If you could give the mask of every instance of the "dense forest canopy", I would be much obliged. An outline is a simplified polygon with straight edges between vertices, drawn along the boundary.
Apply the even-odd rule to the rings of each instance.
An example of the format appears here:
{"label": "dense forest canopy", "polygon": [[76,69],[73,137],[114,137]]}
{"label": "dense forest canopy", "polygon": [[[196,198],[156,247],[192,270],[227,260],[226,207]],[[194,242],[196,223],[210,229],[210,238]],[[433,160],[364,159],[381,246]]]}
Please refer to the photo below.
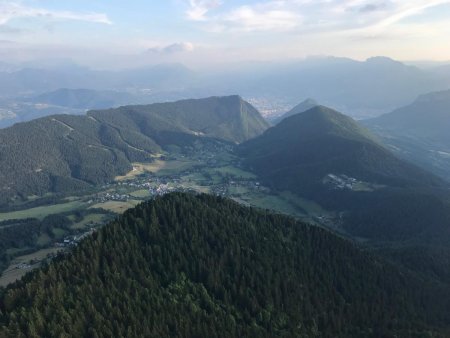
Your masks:
{"label": "dense forest canopy", "polygon": [[447,289],[426,283],[360,250],[350,243],[320,228],[303,224],[289,217],[239,205],[233,201],[213,196],[175,193],[142,204],[131,210],[84,241],[70,254],[60,257],[44,268],[31,273],[5,290],[1,297],[1,335],[15,337],[51,337],[74,336],[99,337],[159,337],[163,336],[184,337],[267,337],[271,336],[300,337],[407,337],[437,336],[449,327],[450,294]]}

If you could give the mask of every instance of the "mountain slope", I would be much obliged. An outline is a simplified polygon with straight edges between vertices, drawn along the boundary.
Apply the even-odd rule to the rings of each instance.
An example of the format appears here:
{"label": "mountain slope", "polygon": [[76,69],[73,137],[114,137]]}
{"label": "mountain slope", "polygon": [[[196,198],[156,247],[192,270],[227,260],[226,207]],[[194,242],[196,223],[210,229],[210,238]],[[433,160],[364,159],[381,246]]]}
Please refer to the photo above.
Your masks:
{"label": "mountain slope", "polygon": [[0,131],[0,194],[2,203],[16,196],[28,196],[32,194],[43,194],[47,192],[71,191],[89,187],[89,185],[109,182],[116,176],[130,171],[132,162],[151,161],[153,155],[161,151],[161,147],[171,144],[185,145],[197,139],[213,139],[229,142],[239,143],[257,135],[267,129],[267,124],[257,110],[237,96],[214,98],[181,101],[143,106],[129,106],[103,111],[91,111],[85,116],[55,115],[16,125]]}
{"label": "mountain slope", "polygon": [[213,97],[199,100],[195,99],[185,100],[170,103],[160,103],[144,106],[121,107],[117,109],[91,112],[88,115],[100,121],[108,123],[119,128],[126,127],[139,128],[146,134],[159,135],[166,133],[181,133],[214,138],[235,143],[239,143],[259,135],[269,127],[267,123],[255,108],[238,96],[229,96],[227,97]]}
{"label": "mountain slope", "polygon": [[353,235],[376,239],[391,240],[400,240],[420,236],[424,233],[432,233],[436,237],[442,232],[449,233],[450,210],[444,200],[440,198],[441,188],[449,187],[445,182],[437,177],[395,157],[392,153],[380,145],[372,135],[350,118],[325,107],[316,107],[306,112],[290,117],[268,130],[262,135],[241,145],[238,150],[245,159],[244,163],[258,174],[265,183],[279,190],[290,190],[299,195],[315,201],[330,210],[346,213],[343,219],[336,219],[333,223],[343,223],[344,229]]}
{"label": "mountain slope", "polygon": [[[398,159],[380,145],[372,135],[350,118],[324,106],[319,106],[305,112],[288,118],[259,137],[243,144],[240,148],[241,153],[247,157],[247,163],[263,176],[279,175],[281,179],[284,175],[284,171],[294,168],[300,173],[305,172],[305,183],[318,184],[328,174],[344,174],[362,180],[380,184],[392,184],[401,185],[407,182],[436,184],[440,183],[438,179]],[[311,181],[312,176],[315,180]]]}
{"label": "mountain slope", "polygon": [[239,337],[310,336],[333,337],[376,337],[397,335],[404,337],[449,327],[449,293],[439,287],[434,288],[398,271],[392,266],[362,252],[349,243],[320,228],[308,226],[290,218],[240,206],[232,201],[205,195],[172,194],[143,204],[128,212],[80,244],[72,254],[59,259],[8,288],[1,297],[0,334],[14,336],[51,337],[64,335],[101,337],[108,336]]}
{"label": "mountain slope", "polygon": [[315,100],[311,99],[307,99],[302,102],[294,107],[292,109],[281,116],[276,118],[273,122],[273,124],[277,124],[286,118],[297,114],[302,113],[315,107],[319,105]]}
{"label": "mountain slope", "polygon": [[398,109],[392,112],[364,122],[369,128],[382,137],[384,142],[388,145],[399,155],[449,180],[450,178],[450,91],[443,91],[420,96],[416,101],[409,105]]}

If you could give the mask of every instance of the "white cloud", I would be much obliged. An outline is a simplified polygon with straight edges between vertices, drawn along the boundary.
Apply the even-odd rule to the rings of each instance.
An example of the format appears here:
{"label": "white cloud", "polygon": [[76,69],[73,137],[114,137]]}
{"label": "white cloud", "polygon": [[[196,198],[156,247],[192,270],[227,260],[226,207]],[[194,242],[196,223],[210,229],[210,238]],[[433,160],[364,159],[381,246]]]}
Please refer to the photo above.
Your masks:
{"label": "white cloud", "polygon": [[0,25],[4,25],[10,21],[17,18],[29,18],[31,17],[48,19],[53,20],[71,20],[82,21],[105,24],[111,24],[111,22],[106,14],[98,13],[83,13],[68,11],[57,11],[31,7],[8,1],[0,3]]}
{"label": "white cloud", "polygon": [[237,6],[233,8],[223,6],[219,0],[189,0],[189,8],[187,12],[188,19],[201,22],[207,30],[219,32],[230,31],[241,31],[245,32],[260,31],[292,31],[314,33],[319,33],[328,31],[333,33],[352,30],[366,30],[372,34],[383,31],[407,18],[420,14],[425,10],[443,4],[450,3],[450,0],[262,0],[258,3],[251,5]]}
{"label": "white cloud", "polygon": [[302,15],[295,13],[283,9],[279,9],[274,6],[270,5],[268,6],[243,6],[236,9],[223,17],[222,24],[224,28],[232,28],[245,31],[285,31],[293,29],[300,25],[302,20]]}
{"label": "white cloud", "polygon": [[425,10],[429,8],[435,7],[443,4],[450,3],[450,0],[429,0],[425,1],[409,1],[404,4],[399,4],[394,12],[390,13],[390,15],[377,23],[374,27],[377,28],[383,28],[388,27],[399,22],[404,19],[417,15],[421,13]]}
{"label": "white cloud", "polygon": [[179,43],[175,43],[164,46],[158,46],[149,48],[147,51],[151,53],[166,54],[174,54],[194,51],[195,47],[192,43],[188,42],[181,42]]}
{"label": "white cloud", "polygon": [[206,16],[207,14],[210,10],[220,6],[223,3],[219,0],[189,0],[189,8],[186,13],[187,17],[192,20],[197,21],[202,21],[206,20]]}

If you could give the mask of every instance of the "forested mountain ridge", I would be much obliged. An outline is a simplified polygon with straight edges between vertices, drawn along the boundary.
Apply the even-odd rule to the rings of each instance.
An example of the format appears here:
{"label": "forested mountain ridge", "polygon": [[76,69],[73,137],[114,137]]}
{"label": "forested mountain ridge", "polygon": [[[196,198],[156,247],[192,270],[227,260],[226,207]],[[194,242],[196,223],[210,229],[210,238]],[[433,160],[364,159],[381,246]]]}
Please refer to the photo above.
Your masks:
{"label": "forested mountain ridge", "polygon": [[91,111],[85,116],[56,115],[18,124],[0,131],[0,196],[3,203],[9,199],[18,196],[40,195],[49,192],[71,191],[86,188],[90,185],[108,182],[118,175],[124,174],[132,169],[131,163],[139,161],[151,161],[153,156],[168,144],[186,145],[196,139],[215,139],[227,142],[238,143],[253,137],[264,131],[268,125],[257,110],[238,96],[230,96],[138,106],[128,106],[102,111]]}
{"label": "forested mountain ridge", "polygon": [[72,254],[59,258],[43,269],[34,272],[7,288],[1,296],[1,335],[8,337],[58,337],[63,335],[101,337],[120,336],[149,337],[153,336],[252,337],[294,336],[299,337],[372,337],[391,336],[408,337],[424,335],[442,337],[449,324],[449,293],[441,287],[433,287],[397,270],[392,266],[361,251],[348,242],[322,229],[303,224],[289,217],[241,206],[232,201],[207,195],[171,194],[142,204],[131,210],[81,243]]}
{"label": "forested mountain ridge", "polygon": [[367,130],[348,117],[326,107],[315,107],[309,111],[289,117],[257,138],[248,141],[239,146],[239,152],[245,159],[244,164],[257,174],[265,184],[279,190],[288,190],[318,203],[327,209],[342,213],[342,218],[332,220],[332,224],[341,224],[346,232],[354,236],[379,240],[390,240],[397,241],[430,236],[436,239],[450,239],[450,210],[448,200],[448,184],[440,178],[398,158],[380,144],[376,138]]}
{"label": "forested mountain ridge", "polygon": [[120,128],[140,129],[142,133],[151,135],[156,138],[163,144],[168,142],[163,138],[168,134],[183,134],[209,137],[235,143],[240,143],[258,135],[268,128],[268,124],[256,109],[237,95],[224,97],[213,97],[205,99],[191,99],[174,102],[159,103],[141,106],[132,106],[100,111],[92,111],[87,115]]}
{"label": "forested mountain ridge", "polygon": [[[240,151],[246,158],[247,164],[264,177],[275,175],[284,176],[283,171],[295,167],[297,176],[301,179],[305,178],[305,183],[321,183],[323,178],[328,174],[345,174],[358,179],[380,184],[401,185],[408,181],[408,183],[437,185],[442,183],[438,178],[395,157],[391,152],[384,148],[370,132],[348,117],[338,112],[323,106],[317,106],[307,111],[288,117],[276,126],[269,129],[264,134],[241,145]],[[312,175],[316,181],[311,181]],[[275,165],[266,165],[270,163]]]}

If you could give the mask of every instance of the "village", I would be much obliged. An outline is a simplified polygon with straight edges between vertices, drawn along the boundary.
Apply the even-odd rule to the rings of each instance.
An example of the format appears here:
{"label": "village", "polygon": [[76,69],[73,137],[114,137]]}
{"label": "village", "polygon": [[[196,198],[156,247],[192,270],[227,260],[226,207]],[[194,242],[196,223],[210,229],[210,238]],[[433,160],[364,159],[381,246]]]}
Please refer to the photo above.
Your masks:
{"label": "village", "polygon": [[233,146],[224,143],[208,142],[191,148],[189,147],[183,148],[182,152],[165,156],[160,168],[148,169],[122,180],[106,184],[95,194],[88,197],[87,204],[96,206],[110,202],[127,202],[148,199],[174,192],[206,192],[226,197],[232,197],[249,190],[262,191],[268,192],[268,188],[263,187],[254,175],[242,169],[240,163],[232,156]]}

